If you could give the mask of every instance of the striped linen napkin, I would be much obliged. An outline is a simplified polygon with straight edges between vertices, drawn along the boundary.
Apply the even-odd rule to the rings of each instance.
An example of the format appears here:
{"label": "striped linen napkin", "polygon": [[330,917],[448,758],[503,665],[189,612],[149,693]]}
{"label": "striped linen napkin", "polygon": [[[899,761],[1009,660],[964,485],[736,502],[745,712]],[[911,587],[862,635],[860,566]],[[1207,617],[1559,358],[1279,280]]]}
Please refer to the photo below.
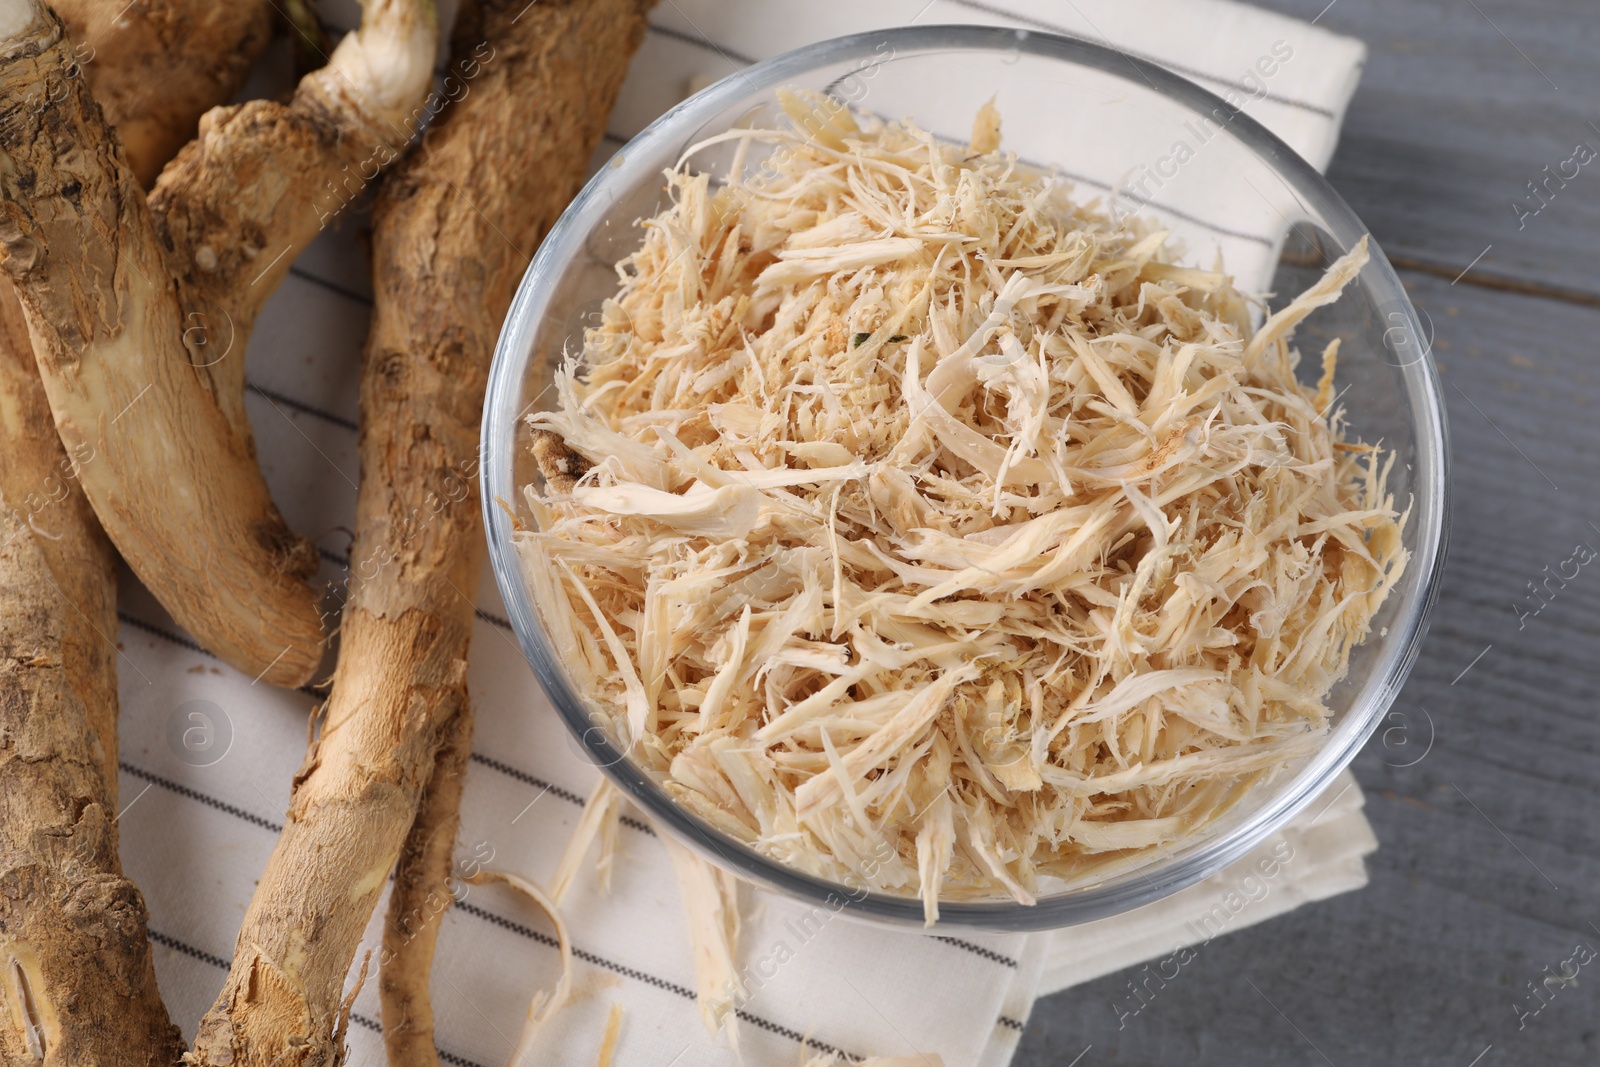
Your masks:
{"label": "striped linen napkin", "polygon": [[[609,895],[582,876],[565,908],[577,951],[573,999],[545,1029],[538,1063],[594,1064],[612,1005],[624,1013],[614,1061],[620,1067],[798,1064],[807,1057],[911,1057],[904,1062],[992,1067],[1009,1063],[1037,995],[1150,959],[1366,882],[1361,856],[1376,845],[1360,812],[1361,792],[1347,776],[1292,827],[1216,878],[1141,911],[1055,935],[930,935],[875,927],[745,888],[739,962],[749,996],[740,1009],[740,1052],[704,1031],[694,1001],[695,969],[666,850],[642,820],[624,818]],[[171,1011],[188,1036],[220,988],[243,912],[274,844],[315,697],[261,686],[207,656],[131,578],[122,586],[122,850],[126,868],[148,898],[158,979]],[[1316,166],[1326,166],[1364,55],[1364,46],[1303,23],[1223,0],[1006,0],[739,2],[735,0],[661,0],[594,166],[692,89],[804,42],[887,25],[965,22],[1016,26],[1110,41],[1236,99]],[[249,410],[269,483],[287,519],[321,547],[324,581],[341,582],[354,518],[358,373],[371,299],[358,219],[328,232],[301,257],[262,315],[248,354]],[[461,861],[547,880],[598,776],[552,713],[507,627],[491,578],[484,575],[470,673],[478,723],[458,848]],[[467,1067],[507,1062],[531,994],[553,983],[559,967],[552,927],[507,890],[473,885],[445,917],[433,983],[442,1061]],[[1197,217],[1216,237],[1245,288],[1266,286],[1280,234]],[[349,1039],[352,1067],[382,1064],[375,980],[357,996]],[[354,25],[354,3],[323,4],[334,25]],[[280,91],[284,82],[260,75],[253,96]],[[1270,77],[1256,64],[1278,50]],[[366,941],[376,953],[379,918]]]}

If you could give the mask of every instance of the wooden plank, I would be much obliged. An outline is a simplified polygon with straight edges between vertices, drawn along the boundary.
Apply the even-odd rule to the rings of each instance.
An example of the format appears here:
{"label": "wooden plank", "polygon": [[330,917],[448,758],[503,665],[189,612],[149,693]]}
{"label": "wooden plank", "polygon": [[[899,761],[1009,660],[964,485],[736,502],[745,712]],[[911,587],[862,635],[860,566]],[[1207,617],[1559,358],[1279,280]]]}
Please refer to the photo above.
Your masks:
{"label": "wooden plank", "polygon": [[1370,47],[1368,63],[1347,119],[1329,177],[1393,258],[1414,261],[1452,277],[1487,249],[1472,275],[1600,296],[1600,156],[1564,185],[1552,182],[1549,205],[1520,222],[1513,201],[1540,207],[1525,183],[1544,180],[1547,164],[1554,173],[1581,141],[1600,153],[1600,67],[1593,59],[1600,47],[1600,14],[1591,0],[1411,0],[1399,4],[1381,0],[1264,0],[1260,5],[1308,20],[1325,11],[1318,24],[1364,39]]}
{"label": "wooden plank", "polygon": [[1506,917],[1499,909],[1447,884],[1427,884],[1424,904],[1418,883],[1404,873],[1380,869],[1367,892],[1295,912],[1205,946],[1175,980],[1155,990],[1149,1005],[1119,1030],[1115,1005],[1127,1002],[1129,974],[1109,977],[1041,1004],[1030,1021],[1018,1063],[1063,1065],[1091,1045],[1081,1064],[1125,1064],[1140,1067],[1223,1064],[1233,1067],[1282,1067],[1287,1064],[1468,1067],[1489,1045],[1495,1047],[1476,1067],[1536,1063],[1572,1064],[1593,1062],[1583,1037],[1600,1001],[1591,982],[1565,989],[1520,1032],[1511,1004],[1547,964],[1559,965],[1573,949],[1569,933],[1532,921]]}
{"label": "wooden plank", "polygon": [[1114,1004],[1125,1002],[1133,970],[1040,1001],[1024,1037],[1018,1067],[1064,1064],[1092,1044],[1082,1063],[1240,1065],[1325,1062],[1311,1046],[1336,1063],[1467,1065],[1491,1043],[1482,1064],[1595,1062],[1600,1042],[1591,1022],[1600,1011],[1599,960],[1520,1029],[1516,1006],[1529,1007],[1527,984],[1568,958],[1579,941],[1600,948],[1600,907],[1591,888],[1600,880],[1600,714],[1600,558],[1586,566],[1535,615],[1521,621],[1513,605],[1581,540],[1600,550],[1600,446],[1595,433],[1600,376],[1592,351],[1600,310],[1541,298],[1473,289],[1424,274],[1409,274],[1413,300],[1435,327],[1435,348],[1448,394],[1454,480],[1451,550],[1432,629],[1400,705],[1425,732],[1424,708],[1433,722],[1433,748],[1419,764],[1400,768],[1418,753],[1371,742],[1355,764],[1381,848],[1369,859],[1370,887],[1218,939],[1120,1030]]}

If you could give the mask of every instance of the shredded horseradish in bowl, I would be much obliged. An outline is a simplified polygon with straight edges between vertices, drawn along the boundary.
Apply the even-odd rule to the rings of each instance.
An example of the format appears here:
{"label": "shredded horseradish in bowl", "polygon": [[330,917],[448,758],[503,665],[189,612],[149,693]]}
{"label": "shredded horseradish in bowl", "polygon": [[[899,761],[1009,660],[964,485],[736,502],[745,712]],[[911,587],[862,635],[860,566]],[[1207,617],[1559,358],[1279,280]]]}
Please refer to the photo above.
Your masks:
{"label": "shredded horseradish in bowl", "polygon": [[619,265],[619,291],[557,376],[557,405],[527,419],[542,478],[524,490],[533,523],[514,536],[527,580],[573,682],[615,721],[633,759],[703,822],[770,857],[822,878],[920,898],[931,923],[941,900],[1034,899],[1041,884],[1078,877],[1108,856],[1165,847],[1199,831],[1267,776],[1318,749],[1328,734],[1327,696],[1406,564],[1401,518],[1385,486],[1391,455],[1343,438],[1333,387],[1338,342],[1326,347],[1316,388],[1300,385],[1289,334],[1314,309],[1335,300],[1368,259],[1364,240],[1299,297],[1254,327],[1250,302],[1222,271],[1179,266],[1166,234],[1135,218],[1117,219],[999,149],[999,115],[983,108],[969,146],[945,144],[913,125],[860,118],[820,97],[779,94],[793,122],[719,134],[737,153],[725,185],[682,165],[666,175],[671,203],[643,225],[643,244]]}

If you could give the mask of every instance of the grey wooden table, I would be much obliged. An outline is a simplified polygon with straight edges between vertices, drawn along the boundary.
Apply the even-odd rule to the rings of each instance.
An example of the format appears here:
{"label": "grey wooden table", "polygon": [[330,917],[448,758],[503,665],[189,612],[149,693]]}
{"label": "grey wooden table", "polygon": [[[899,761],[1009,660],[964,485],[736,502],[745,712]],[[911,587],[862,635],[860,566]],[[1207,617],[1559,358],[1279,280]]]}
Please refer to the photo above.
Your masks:
{"label": "grey wooden table", "polygon": [[1600,1063],[1600,957],[1600,873],[1600,558],[1549,590],[1548,605],[1529,617],[1529,583],[1574,566],[1574,546],[1600,544],[1600,157],[1540,202],[1528,190],[1585,145],[1600,153],[1600,2],[1585,0],[1259,0],[1263,5],[1367,40],[1372,52],[1329,175],[1399,268],[1417,306],[1435,324],[1435,350],[1449,405],[1453,471],[1450,557],[1430,634],[1400,706],[1433,725],[1432,750],[1413,767],[1374,739],[1354,765],[1381,848],[1369,858],[1370,886],[1218,939],[1121,1030],[1112,1004],[1127,995],[1128,974],[1111,976],[1039,1001],[1023,1038],[1018,1067],[1326,1064],[1479,1067]]}

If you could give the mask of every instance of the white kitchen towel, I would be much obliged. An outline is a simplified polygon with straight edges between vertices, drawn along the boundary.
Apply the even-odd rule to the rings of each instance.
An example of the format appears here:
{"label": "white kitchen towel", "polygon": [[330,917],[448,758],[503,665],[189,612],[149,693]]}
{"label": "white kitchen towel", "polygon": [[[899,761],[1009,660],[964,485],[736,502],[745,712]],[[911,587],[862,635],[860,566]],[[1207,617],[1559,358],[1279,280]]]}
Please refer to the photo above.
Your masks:
{"label": "white kitchen towel", "polygon": [[1129,989],[1109,1004],[1115,1014],[1137,1014],[1144,998],[1133,989],[1153,972],[1159,979],[1170,980],[1213,938],[1258,923],[1304,904],[1363,887],[1368,881],[1363,857],[1377,848],[1377,841],[1361,811],[1365,796],[1347,770],[1301,815],[1234,864],[1202,882],[1130,914],[1094,922],[1044,935],[1050,940],[1038,991],[1039,995],[1074,986],[1147,960],[1153,961],[1130,978]]}
{"label": "white kitchen towel", "polygon": [[[1218,878],[1139,912],[1056,935],[939,935],[882,929],[746,889],[739,964],[752,995],[740,1010],[743,1063],[797,1065],[803,1053],[853,1057],[939,1055],[947,1066],[1007,1064],[1038,993],[1172,952],[1366,880],[1359,856],[1374,844],[1359,811],[1360,791],[1348,779],[1320,810]],[[149,903],[159,981],[174,1016],[189,1036],[221,986],[240,920],[279,830],[315,694],[269,689],[207,657],[132,580],[124,582],[121,638],[122,856]],[[660,0],[595,166],[690,89],[806,41],[900,23],[986,22],[1109,40],[1233,97],[1315,165],[1326,165],[1365,50],[1360,44],[1293,20],[1220,0],[1010,0],[740,2],[736,0]],[[288,520],[320,546],[330,588],[342,583],[355,501],[358,370],[371,298],[358,218],[353,215],[307,250],[264,311],[248,352],[249,408],[269,483]],[[704,1033],[693,1000],[694,970],[670,865],[649,828],[629,817],[621,827],[614,884],[603,896],[585,873],[567,907],[578,960],[573,1000],[547,1028],[541,1063],[594,1064],[610,1006],[623,1006],[618,1067],[738,1063],[725,1041]],[[547,879],[597,776],[552,714],[506,625],[486,575],[470,669],[478,726],[464,806],[460,861]],[[433,983],[443,1062],[490,1067],[507,1061],[531,992],[552,984],[558,964],[552,927],[510,892],[472,886],[446,916]],[[349,1040],[353,1067],[382,1064],[374,981],[358,996]],[[1266,284],[1279,227],[1238,234],[1225,218],[1200,221],[1257,249],[1243,283]],[[1252,70],[1281,41],[1294,52],[1268,79]],[[336,25],[353,24],[355,5],[346,0],[323,7]],[[263,94],[283,87],[269,72],[255,86]],[[377,918],[366,943],[377,946]]]}

